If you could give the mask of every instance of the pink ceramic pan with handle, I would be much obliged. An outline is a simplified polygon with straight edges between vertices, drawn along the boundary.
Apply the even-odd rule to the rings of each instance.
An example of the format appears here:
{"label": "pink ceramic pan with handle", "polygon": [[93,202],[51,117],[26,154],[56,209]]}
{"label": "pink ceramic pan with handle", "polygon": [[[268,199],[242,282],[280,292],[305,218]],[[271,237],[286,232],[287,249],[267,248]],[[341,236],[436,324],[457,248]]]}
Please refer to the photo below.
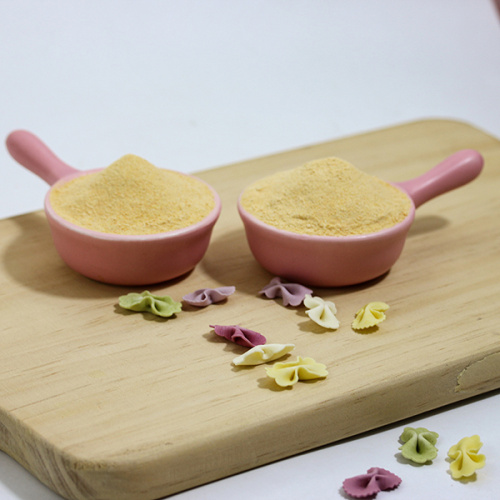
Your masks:
{"label": "pink ceramic pan with handle", "polygon": [[369,234],[341,237],[304,235],[278,229],[261,221],[245,210],[238,200],[238,210],[244,225],[249,246],[256,260],[266,269],[273,274],[284,278],[313,286],[328,287],[337,287],[357,284],[379,277],[388,271],[398,259],[403,249],[407,234],[415,218],[415,209],[432,198],[464,185],[477,177],[483,168],[483,158],[477,151],[468,149],[457,152],[421,176],[414,179],[393,184],[407,194],[412,204],[411,211],[405,219],[393,227]]}
{"label": "pink ceramic pan with handle", "polygon": [[[213,227],[218,219],[221,209],[220,198],[212,187],[208,185],[214,197],[215,206],[208,216],[196,224],[174,231],[149,235],[122,235],[103,233],[82,228],[65,220],[54,211],[50,203],[50,189],[46,196],[44,207],[51,231],[55,247],[62,258],[71,268],[85,276],[106,283],[120,285],[144,285],[158,283],[178,277],[192,270],[204,255],[208,247]],[[61,161],[51,150],[34,135],[27,131],[17,130],[8,135],[6,142],[7,148],[14,159],[47,182],[51,186],[66,182],[76,177],[96,172],[103,169],[83,171],[78,170]]]}

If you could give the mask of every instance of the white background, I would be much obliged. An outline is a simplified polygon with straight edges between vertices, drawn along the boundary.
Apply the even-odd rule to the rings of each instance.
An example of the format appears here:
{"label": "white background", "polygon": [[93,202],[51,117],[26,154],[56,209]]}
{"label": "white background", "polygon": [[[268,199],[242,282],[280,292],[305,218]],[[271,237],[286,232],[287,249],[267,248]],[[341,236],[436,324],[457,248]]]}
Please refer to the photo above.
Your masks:
{"label": "white background", "polygon": [[[500,138],[500,16],[493,0],[145,0],[76,0],[70,1],[0,0],[0,138],[17,128],[29,129],[43,139],[64,161],[82,170],[105,166],[128,152],[143,156],[156,165],[189,173],[412,120],[438,117],[466,121]],[[500,497],[500,392],[483,397],[176,495],[176,500],[342,498],[341,481],[375,466],[387,468],[404,479],[397,491],[380,493],[378,498],[494,499]],[[0,218],[40,209],[48,185],[17,164],[2,146],[0,150]],[[488,463],[474,481],[461,482],[450,479],[445,452],[463,436],[480,434]],[[0,452],[0,498],[7,500],[52,500],[59,498],[4,454]],[[398,438],[405,425],[425,426],[440,433],[439,454],[433,464],[417,468],[398,459]]]}

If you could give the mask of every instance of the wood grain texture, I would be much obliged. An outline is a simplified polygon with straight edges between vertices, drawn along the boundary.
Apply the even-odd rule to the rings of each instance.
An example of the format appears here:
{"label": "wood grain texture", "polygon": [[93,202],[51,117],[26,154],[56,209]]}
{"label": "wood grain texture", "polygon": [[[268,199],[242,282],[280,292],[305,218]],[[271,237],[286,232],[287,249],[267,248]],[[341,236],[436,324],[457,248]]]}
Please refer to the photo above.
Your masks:
{"label": "wood grain texture", "polygon": [[[201,309],[187,307],[176,318],[167,320],[121,310],[117,305],[119,295],[142,289],[109,286],[88,280],[68,269],[55,252],[43,212],[37,212],[1,221],[0,306],[2,315],[0,342],[0,447],[61,496],[73,499],[103,498],[153,499],[242,471],[500,387],[500,334],[496,319],[500,286],[499,237],[500,141],[467,124],[443,120],[425,120],[317,145],[200,173],[200,177],[212,184],[222,197],[223,209],[207,254],[194,271],[182,279],[149,288],[154,293],[171,295],[176,301],[197,288],[234,285],[238,291],[225,303]],[[315,289],[315,294],[336,302],[341,327],[336,331],[324,331],[309,320],[302,308],[284,308],[280,302],[259,297],[257,293],[272,277],[252,259],[236,209],[236,197],[245,186],[264,175],[328,155],[342,157],[365,171],[394,182],[418,176],[451,153],[464,148],[477,148],[485,158],[485,170],[475,182],[427,203],[419,209],[400,260],[385,277],[363,285],[336,289]],[[270,342],[297,344],[293,355],[310,356],[329,367],[329,378],[280,390],[266,375],[264,367],[236,368],[230,362],[245,349],[215,337],[209,324],[238,324],[262,332]],[[372,334],[354,333],[349,326],[358,308],[375,299],[389,303],[388,319]]]}

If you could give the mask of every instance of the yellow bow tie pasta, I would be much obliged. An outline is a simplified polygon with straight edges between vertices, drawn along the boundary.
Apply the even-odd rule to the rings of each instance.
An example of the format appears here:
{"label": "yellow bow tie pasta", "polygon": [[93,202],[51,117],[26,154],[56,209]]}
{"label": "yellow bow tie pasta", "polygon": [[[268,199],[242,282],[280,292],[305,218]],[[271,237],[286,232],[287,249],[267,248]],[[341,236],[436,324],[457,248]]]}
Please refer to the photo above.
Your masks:
{"label": "yellow bow tie pasta", "polygon": [[275,380],[275,381],[279,386],[284,387],[292,386],[300,380],[310,380],[320,378],[325,378],[328,374],[328,372],[325,365],[317,362],[313,359],[308,357],[304,358],[298,356],[296,361],[275,363],[272,367],[266,368],[267,375]]}
{"label": "yellow bow tie pasta", "polygon": [[378,324],[386,319],[385,311],[389,309],[389,307],[386,303],[382,302],[371,302],[367,304],[357,312],[355,318],[352,323],[352,328],[356,330],[370,328]]}

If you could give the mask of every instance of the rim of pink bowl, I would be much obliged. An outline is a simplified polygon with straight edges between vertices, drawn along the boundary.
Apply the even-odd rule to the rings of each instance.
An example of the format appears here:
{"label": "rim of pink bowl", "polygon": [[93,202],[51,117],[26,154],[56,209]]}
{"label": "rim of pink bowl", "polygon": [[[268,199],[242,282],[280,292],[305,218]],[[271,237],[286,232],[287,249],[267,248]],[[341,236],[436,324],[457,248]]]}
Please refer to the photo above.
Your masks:
{"label": "rim of pink bowl", "polygon": [[206,185],[210,190],[214,198],[215,204],[214,208],[201,220],[188,226],[174,230],[165,232],[141,235],[123,235],[119,234],[102,232],[82,227],[65,219],[55,211],[50,202],[50,195],[54,187],[64,184],[75,178],[105,170],[101,168],[84,171],[79,171],[68,175],[60,179],[52,185],[45,196],[44,208],[47,214],[60,225],[71,231],[79,233],[85,236],[101,240],[131,242],[162,240],[174,239],[187,233],[195,232],[213,224],[217,221],[221,211],[221,201],[219,196],[215,189],[206,182],[195,176],[188,174],[181,174],[189,177],[193,177],[200,182]]}

